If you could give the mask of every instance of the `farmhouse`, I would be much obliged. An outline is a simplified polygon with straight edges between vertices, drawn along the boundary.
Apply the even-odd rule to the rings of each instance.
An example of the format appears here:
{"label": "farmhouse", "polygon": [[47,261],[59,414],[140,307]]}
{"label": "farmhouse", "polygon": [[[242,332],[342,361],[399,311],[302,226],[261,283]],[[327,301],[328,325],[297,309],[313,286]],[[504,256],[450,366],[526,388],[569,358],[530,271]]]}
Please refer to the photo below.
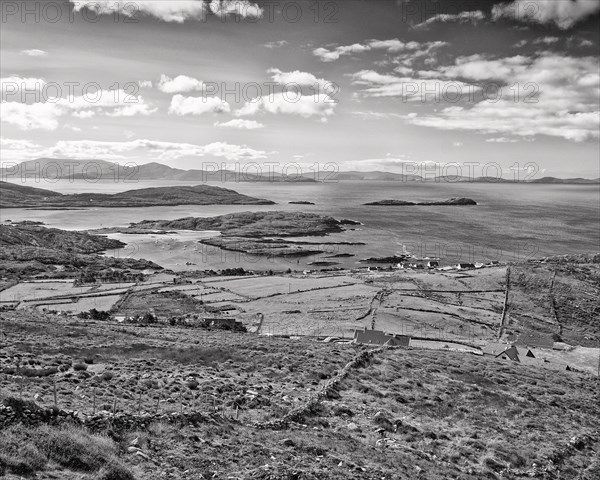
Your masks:
{"label": "farmhouse", "polygon": [[437,261],[430,261],[427,263],[427,267],[430,268],[435,268],[439,267],[439,262]]}
{"label": "farmhouse", "polygon": [[490,343],[482,349],[484,355],[494,356],[495,358],[508,359],[513,361],[520,362],[519,353],[516,347],[508,344],[500,343]]}

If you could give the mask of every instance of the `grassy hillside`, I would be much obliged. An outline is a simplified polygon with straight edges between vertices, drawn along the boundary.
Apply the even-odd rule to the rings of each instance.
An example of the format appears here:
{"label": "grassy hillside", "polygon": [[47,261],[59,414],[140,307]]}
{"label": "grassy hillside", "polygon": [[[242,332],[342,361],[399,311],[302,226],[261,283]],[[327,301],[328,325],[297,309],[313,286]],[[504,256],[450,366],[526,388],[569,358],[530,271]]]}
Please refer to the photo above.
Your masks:
{"label": "grassy hillside", "polygon": [[[308,339],[293,340],[162,326],[153,328],[97,323],[68,324],[62,319],[17,313],[3,314],[0,329],[5,332],[0,359],[2,393],[52,405],[55,380],[59,407],[91,414],[93,394],[96,399],[96,411],[116,409],[119,416],[200,411],[206,415],[196,422],[149,421],[145,428],[112,428],[91,432],[77,430],[69,432],[89,446],[103,441],[102,456],[92,465],[60,460],[44,446],[44,438],[65,435],[64,431],[42,429],[42,439],[37,429],[0,429],[0,435],[21,442],[27,449],[12,449],[10,461],[0,460],[14,476],[20,459],[39,472],[49,479],[52,469],[60,468],[60,478],[124,478],[128,476],[97,477],[111,463],[141,480],[162,478],[195,479],[202,478],[347,480],[416,479],[596,479],[600,473],[600,405],[597,379],[583,374],[551,371],[458,352],[388,349],[367,353],[364,347],[316,342]],[[0,459],[7,456],[5,445],[0,451]],[[25,379],[19,384],[14,374]]]}

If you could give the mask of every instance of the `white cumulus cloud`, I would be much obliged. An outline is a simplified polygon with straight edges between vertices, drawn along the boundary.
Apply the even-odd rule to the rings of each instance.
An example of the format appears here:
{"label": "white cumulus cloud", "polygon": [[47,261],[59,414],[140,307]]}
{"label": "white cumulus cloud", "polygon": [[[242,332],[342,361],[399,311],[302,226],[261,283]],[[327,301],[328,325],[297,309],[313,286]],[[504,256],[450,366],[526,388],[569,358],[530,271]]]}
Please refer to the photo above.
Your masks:
{"label": "white cumulus cloud", "polygon": [[210,10],[216,15],[222,17],[228,15],[236,15],[245,18],[261,18],[264,10],[256,4],[247,0],[212,0],[210,3]]}
{"label": "white cumulus cloud", "polygon": [[438,48],[447,44],[441,41],[420,43],[415,41],[405,42],[398,39],[380,40],[372,39],[362,44],[358,43],[344,46],[340,46],[330,49],[321,47],[313,50],[313,55],[317,57],[324,62],[332,62],[337,60],[341,57],[365,52],[375,50],[384,51],[388,53],[394,53],[416,51],[421,50],[427,52],[434,48]]}
{"label": "white cumulus cloud", "polygon": [[512,2],[503,3],[494,5],[492,12],[493,19],[507,18],[519,21],[543,24],[553,24],[564,30],[571,28],[577,23],[586,19],[591,16],[600,13],[600,0],[516,0]]}
{"label": "white cumulus cloud", "polygon": [[263,112],[274,114],[283,114],[296,115],[306,118],[317,116],[323,120],[334,114],[336,103],[332,98],[325,94],[307,95],[294,94],[289,92],[282,92],[257,98],[245,103],[244,106],[235,112],[236,116],[251,116]]}
{"label": "white cumulus cloud", "polygon": [[203,82],[195,78],[184,75],[179,75],[174,78],[172,78],[166,75],[162,74],[158,83],[157,87],[161,92],[170,94],[179,93],[185,93],[193,91],[201,91],[204,87]]}
{"label": "white cumulus cloud", "polygon": [[289,85],[294,84],[305,87],[310,87],[318,91],[326,91],[326,89],[333,87],[331,82],[321,78],[318,78],[314,75],[310,73],[297,70],[289,72],[284,72],[275,68],[268,69],[268,71],[273,81],[281,85]]}
{"label": "white cumulus cloud", "polygon": [[169,109],[169,113],[181,116],[190,115],[201,115],[207,113],[226,113],[230,112],[230,105],[225,101],[217,97],[185,97],[182,95],[178,94],[174,96],[173,95]]}
{"label": "white cumulus cloud", "polygon": [[152,16],[166,22],[182,23],[187,20],[196,20],[203,19],[208,5],[202,0],[141,0],[129,1],[125,0],[121,1],[107,0],[69,0],[73,5],[74,12],[78,12],[84,9],[88,9],[98,15],[110,15],[117,14],[129,17],[133,17],[137,18],[141,15],[147,15]]}

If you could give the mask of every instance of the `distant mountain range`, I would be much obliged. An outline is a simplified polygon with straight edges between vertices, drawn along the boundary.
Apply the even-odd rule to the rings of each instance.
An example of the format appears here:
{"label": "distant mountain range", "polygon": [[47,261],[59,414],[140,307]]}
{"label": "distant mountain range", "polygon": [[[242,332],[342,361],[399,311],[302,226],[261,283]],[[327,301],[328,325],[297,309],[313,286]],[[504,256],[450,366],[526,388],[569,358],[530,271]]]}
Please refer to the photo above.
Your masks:
{"label": "distant mountain range", "polygon": [[[76,160],[45,158],[27,161],[14,166],[0,168],[0,179],[5,180],[29,178],[50,179],[78,179],[116,181],[124,183],[148,180],[164,180],[201,182],[287,182],[292,183],[344,181],[376,181],[450,183],[516,183],[511,179],[488,177],[445,176],[426,177],[381,171],[369,171],[321,172],[316,176],[311,172],[301,175],[294,169],[290,168],[287,176],[269,169],[265,165],[265,171],[261,173],[250,167],[247,171],[221,170],[214,171],[193,169],[187,170],[175,168],[155,162],[137,165],[121,165],[103,160]],[[542,177],[517,183],[549,184],[568,184],[591,185],[600,184],[600,179]]]}
{"label": "distant mountain range", "polygon": [[316,182],[316,180],[307,176],[298,176],[295,169],[290,169],[289,175],[285,176],[277,172],[269,171],[265,166],[265,171],[261,173],[250,167],[245,171],[223,170],[184,170],[153,162],[145,164],[138,164],[121,165],[103,160],[77,160],[41,158],[34,160],[27,161],[14,166],[0,168],[0,178],[4,180],[28,178],[53,179],[83,179],[91,181],[101,180],[128,183],[133,183],[143,180],[165,180],[203,182],[213,181],[218,182]]}
{"label": "distant mountain range", "polygon": [[390,172],[376,171],[365,172],[355,171],[349,171],[347,172],[340,172],[330,176],[329,180],[374,181],[418,182],[437,183],[522,183],[549,184],[600,184],[600,178],[592,179],[576,178],[562,179],[554,177],[545,177],[537,179],[524,181],[516,181],[511,179],[492,177],[441,176],[424,178],[418,175],[409,175]]}

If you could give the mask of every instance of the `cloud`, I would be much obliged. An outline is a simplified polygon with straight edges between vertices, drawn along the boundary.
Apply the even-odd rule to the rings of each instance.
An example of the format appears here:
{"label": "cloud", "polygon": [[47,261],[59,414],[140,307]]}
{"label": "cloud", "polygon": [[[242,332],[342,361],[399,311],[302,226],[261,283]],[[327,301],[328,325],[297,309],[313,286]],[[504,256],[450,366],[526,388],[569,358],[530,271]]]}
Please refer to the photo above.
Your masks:
{"label": "cloud", "polygon": [[332,62],[338,60],[341,56],[350,55],[356,53],[361,53],[370,50],[367,46],[360,44],[352,44],[354,45],[342,46],[337,47],[333,50],[329,50],[325,48],[318,48],[313,51],[313,55],[317,56],[321,61],[326,62]]}
{"label": "cloud", "polygon": [[424,101],[428,99],[435,102],[440,100],[444,91],[449,98],[459,91],[461,96],[472,96],[480,87],[455,80],[446,80],[440,72],[425,72],[424,78],[410,77],[401,77],[389,74],[381,74],[372,70],[363,70],[351,75],[354,84],[364,87],[360,93],[367,97],[400,97],[405,101]]}
{"label": "cloud", "polygon": [[480,55],[456,59],[454,66],[440,67],[440,75],[449,78],[460,78],[469,81],[492,81],[500,88],[494,88],[494,94],[475,102],[470,106],[450,106],[429,115],[405,117],[407,122],[416,125],[447,130],[469,130],[492,134],[504,134],[521,137],[532,137],[536,135],[546,135],[578,142],[599,138],[600,106],[598,100],[600,92],[599,60],[594,57],[572,57],[546,52],[535,57],[519,56],[495,59],[487,59]]}
{"label": "cloud", "polygon": [[315,116],[319,116],[323,120],[334,114],[336,103],[332,98],[325,94],[307,95],[294,94],[289,92],[283,92],[257,98],[245,103],[243,107],[235,112],[235,116],[250,116],[265,112],[273,114],[284,114],[295,115],[307,118]]}
{"label": "cloud", "polygon": [[233,161],[255,160],[267,158],[266,152],[253,149],[244,145],[238,145],[221,142],[216,142],[205,145],[156,141],[156,140],[141,139],[117,142],[106,141],[86,140],[59,141],[50,147],[42,147],[22,141],[5,140],[0,145],[3,158],[7,155],[13,158],[35,158],[46,157],[76,159],[102,159],[115,161],[139,159],[148,159],[160,161],[168,161],[188,157],[192,158],[212,156]]}
{"label": "cloud", "polygon": [[98,15],[112,15],[117,13],[124,16],[131,17],[136,17],[140,14],[152,16],[166,22],[182,23],[187,20],[200,20],[204,18],[207,5],[203,0],[171,0],[167,1],[147,0],[124,1],[104,0],[69,0],[73,5],[73,10],[76,12],[86,9],[93,12]]}
{"label": "cloud", "polygon": [[497,137],[493,138],[489,138],[485,140],[485,142],[490,143],[516,143],[520,142],[520,140],[515,138],[501,137]]}
{"label": "cloud", "polygon": [[[99,114],[115,117],[125,117],[137,115],[149,115],[157,111],[140,96],[133,96],[122,90],[105,91],[100,90],[86,97],[82,96],[69,98],[48,98],[43,101],[37,101],[29,104],[22,101],[10,101],[4,100],[5,96],[12,98],[13,94],[20,96],[21,91],[15,94],[11,91],[3,96],[3,100],[0,106],[0,118],[2,122],[14,125],[24,130],[40,129],[49,130],[55,130],[59,125],[59,118],[70,114],[75,117],[83,119]],[[24,81],[21,85],[31,84],[32,87],[41,84],[35,79],[19,79]],[[10,83],[2,83],[3,87]]]}
{"label": "cloud", "polygon": [[540,44],[551,45],[558,42],[560,39],[559,37],[551,36],[546,36],[544,37],[538,38],[533,41],[534,44],[538,45]]}
{"label": "cloud", "polygon": [[79,111],[73,112],[73,116],[77,118],[83,119],[87,119],[95,116],[96,112],[92,110],[83,110]]}
{"label": "cloud", "polygon": [[[29,77],[10,76],[0,78],[0,89],[2,97],[2,101],[14,100],[23,98],[25,92],[34,92],[37,97],[41,97],[41,91],[46,84],[45,80],[41,78]],[[31,97],[31,93],[27,97]]]}
{"label": "cloud", "polygon": [[49,54],[45,51],[40,49],[25,49],[27,50],[23,50],[20,52],[21,54],[33,57],[44,57],[48,55]]}
{"label": "cloud", "polygon": [[229,128],[251,130],[264,128],[263,124],[253,120],[235,119],[229,120],[231,121],[221,123],[217,122],[213,126],[224,128]]}
{"label": "cloud", "polygon": [[42,146],[28,140],[18,139],[12,139],[0,137],[0,153],[1,163],[7,162],[20,161],[31,159],[39,158],[38,153]]}
{"label": "cloud", "polygon": [[37,148],[41,148],[41,146],[32,142],[28,140],[16,139],[10,139],[2,137],[0,140],[0,147],[9,149],[18,150],[23,150]]}
{"label": "cloud", "polygon": [[184,93],[194,91],[201,91],[204,87],[203,82],[195,78],[184,75],[179,75],[174,78],[172,78],[166,75],[162,74],[158,83],[157,87],[161,92],[170,94],[179,93]]}
{"label": "cloud", "polygon": [[495,21],[501,18],[508,18],[523,22],[537,23],[546,25],[553,24],[561,29],[566,30],[572,27],[577,23],[587,18],[600,12],[600,0],[516,0],[511,3],[503,3],[494,5],[492,12],[492,17]]}
{"label": "cloud", "polygon": [[339,46],[332,49],[320,48],[313,50],[313,55],[317,57],[324,62],[332,62],[337,60],[341,57],[373,50],[381,50],[390,53],[395,53],[420,50],[429,51],[434,48],[438,48],[448,44],[442,41],[421,43],[413,41],[409,42],[403,42],[398,39],[380,40],[372,39],[363,44],[358,43],[351,45],[343,46]]}
{"label": "cloud", "polygon": [[106,112],[106,115],[110,117],[130,117],[138,115],[142,115],[146,116],[156,112],[158,108],[154,108],[147,104],[142,101],[139,103],[133,103],[130,105],[124,106],[111,111]]}
{"label": "cloud", "polygon": [[464,11],[457,14],[439,14],[432,17],[421,23],[414,26],[415,29],[424,29],[436,23],[470,23],[475,24],[485,19],[486,17],[484,13],[478,9],[474,11]]}
{"label": "cloud", "polygon": [[230,105],[225,101],[217,97],[185,97],[179,94],[172,97],[171,103],[169,109],[169,114],[173,114],[181,116],[190,115],[201,115],[207,113],[226,113],[230,112]]}
{"label": "cloud", "polygon": [[444,77],[459,78],[465,78],[472,81],[499,80],[507,81],[518,76],[521,77],[528,69],[532,59],[520,55],[498,59],[489,59],[482,55],[477,55],[466,57],[460,57],[455,61],[455,65],[444,67],[440,67],[441,73]]}
{"label": "cloud", "polygon": [[310,73],[297,70],[290,72],[282,72],[281,70],[274,68],[267,70],[273,81],[281,85],[285,85],[296,84],[305,87],[310,87],[318,91],[325,91],[332,88],[333,83],[322,78],[318,78],[314,75]]}
{"label": "cloud", "polygon": [[41,129],[48,130],[55,130],[58,126],[58,119],[64,112],[53,103],[39,103],[28,104],[17,102],[2,102],[0,105],[0,118],[3,123],[7,123],[18,127],[23,130]]}
{"label": "cloud", "polygon": [[210,3],[210,9],[216,16],[223,17],[229,15],[236,15],[245,18],[258,18],[262,17],[263,11],[258,5],[247,0],[212,0]]}
{"label": "cloud", "polygon": [[264,47],[271,49],[280,48],[289,45],[289,42],[288,42],[284,40],[282,40],[278,41],[268,42],[264,44]]}

